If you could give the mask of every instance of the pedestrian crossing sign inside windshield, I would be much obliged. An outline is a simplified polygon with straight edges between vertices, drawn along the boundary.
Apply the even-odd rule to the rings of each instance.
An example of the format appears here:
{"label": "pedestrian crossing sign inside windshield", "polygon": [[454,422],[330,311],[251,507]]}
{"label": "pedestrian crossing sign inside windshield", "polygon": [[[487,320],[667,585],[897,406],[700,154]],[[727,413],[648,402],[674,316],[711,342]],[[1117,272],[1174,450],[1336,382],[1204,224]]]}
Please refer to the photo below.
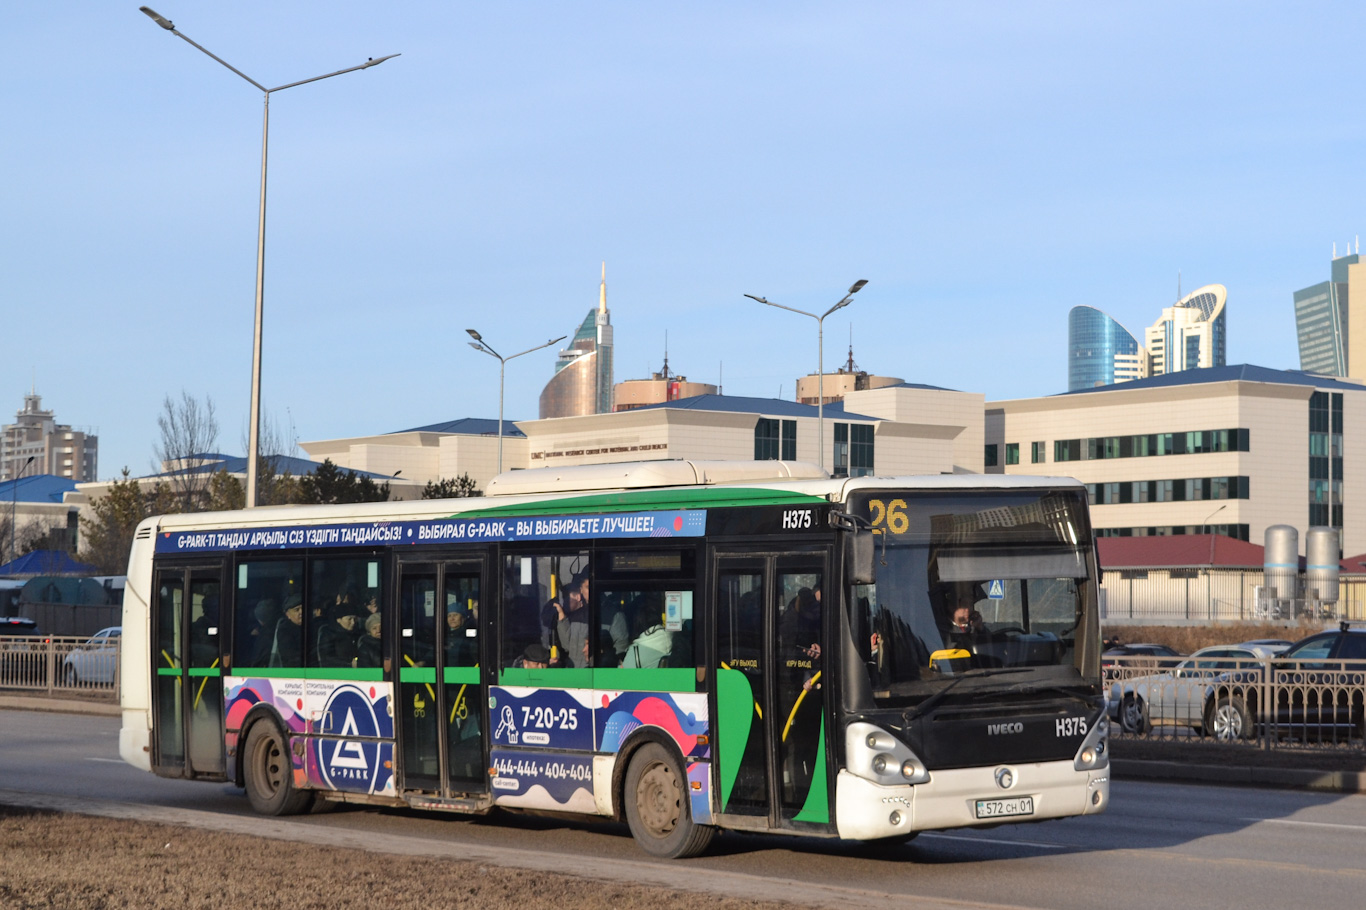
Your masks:
{"label": "pedestrian crossing sign inside windshield", "polygon": [[1004,582],[1001,580],[993,580],[988,583],[987,594],[988,599],[1001,600],[1005,598],[1004,587]]}

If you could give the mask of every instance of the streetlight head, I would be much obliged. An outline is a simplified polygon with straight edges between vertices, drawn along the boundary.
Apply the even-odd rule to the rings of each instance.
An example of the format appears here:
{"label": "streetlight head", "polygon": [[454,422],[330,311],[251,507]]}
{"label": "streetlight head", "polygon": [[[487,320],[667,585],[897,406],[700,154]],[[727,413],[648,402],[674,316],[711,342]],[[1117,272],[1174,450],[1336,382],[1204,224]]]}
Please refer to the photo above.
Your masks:
{"label": "streetlight head", "polygon": [[145,5],[138,9],[167,31],[174,31],[174,24],[170,21]]}
{"label": "streetlight head", "polygon": [[482,337],[476,330],[472,329],[466,329],[467,334],[468,334],[477,341],[482,341]]}
{"label": "streetlight head", "polygon": [[469,342],[470,346],[475,349],[482,352],[486,350],[483,345],[475,342]]}
{"label": "streetlight head", "polygon": [[368,58],[366,63],[361,65],[361,69],[372,67],[391,59],[401,55],[396,53],[377,58]]}
{"label": "streetlight head", "polygon": [[769,304],[769,302],[763,297],[758,296],[751,294],[745,293],[747,294],[742,295],[763,304]]}
{"label": "streetlight head", "polygon": [[853,294],[859,291],[868,283],[866,279],[860,279],[851,286],[848,293]]}

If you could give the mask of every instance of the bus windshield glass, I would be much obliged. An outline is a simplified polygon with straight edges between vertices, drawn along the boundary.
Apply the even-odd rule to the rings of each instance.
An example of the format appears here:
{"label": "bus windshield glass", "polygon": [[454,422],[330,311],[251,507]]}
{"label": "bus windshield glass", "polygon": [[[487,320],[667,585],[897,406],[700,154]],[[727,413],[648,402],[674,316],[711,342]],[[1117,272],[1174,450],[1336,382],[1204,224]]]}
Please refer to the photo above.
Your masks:
{"label": "bus windshield glass", "polygon": [[852,497],[851,512],[870,524],[873,531],[875,583],[854,586],[850,605],[855,644],[867,667],[874,700],[880,708],[914,705],[953,685],[973,679],[967,690],[1072,686],[1097,683],[1099,656],[1092,644],[1098,620],[1091,558],[1091,532],[1082,491],[988,491],[946,495],[887,491],[859,491]]}

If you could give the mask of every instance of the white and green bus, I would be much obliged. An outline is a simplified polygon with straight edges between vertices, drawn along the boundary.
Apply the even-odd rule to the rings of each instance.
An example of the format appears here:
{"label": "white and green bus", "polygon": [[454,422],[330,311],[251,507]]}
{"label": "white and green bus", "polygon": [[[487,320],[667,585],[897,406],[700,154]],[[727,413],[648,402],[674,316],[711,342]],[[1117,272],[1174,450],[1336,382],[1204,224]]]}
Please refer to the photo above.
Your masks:
{"label": "white and green bus", "polygon": [[967,475],[835,478],[799,463],[665,461],[509,472],[493,479],[484,498],[261,509],[157,517],[140,524],[130,557],[123,619],[121,756],[163,777],[235,782],[259,813],[302,813],[317,799],[468,813],[508,808],[603,816],[625,821],[644,850],[667,858],[697,854],[719,829],[868,840],[907,840],[920,831],[1097,814],[1108,805],[1107,723],[1100,665],[1097,570],[1084,486],[1071,479]]}

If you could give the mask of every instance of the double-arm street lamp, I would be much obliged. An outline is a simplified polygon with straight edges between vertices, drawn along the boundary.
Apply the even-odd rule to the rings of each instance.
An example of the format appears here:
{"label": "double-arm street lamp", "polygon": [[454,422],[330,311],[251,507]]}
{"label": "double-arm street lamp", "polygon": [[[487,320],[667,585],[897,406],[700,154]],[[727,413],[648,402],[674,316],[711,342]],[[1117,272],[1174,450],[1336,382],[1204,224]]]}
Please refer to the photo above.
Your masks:
{"label": "double-arm street lamp", "polygon": [[12,483],[11,533],[10,562],[14,561],[16,554],[17,528],[17,491],[20,479],[31,463],[35,460],[37,456],[29,456],[17,473]]}
{"label": "double-arm street lamp", "polygon": [[399,55],[395,54],[370,59],[362,64],[322,75],[270,88],[264,86],[178,31],[172,22],[148,7],[143,6],[139,9],[160,26],[188,43],[240,77],[262,92],[264,97],[263,142],[258,229],[255,309],[247,485],[245,506],[249,508],[256,506],[260,423],[260,391],[263,303],[269,104],[271,94],[291,88],[374,66]]}
{"label": "double-arm street lamp", "polygon": [[521,356],[555,345],[569,336],[562,336],[527,350],[505,357],[493,350],[477,331],[473,329],[466,329],[467,333],[475,340],[469,343],[473,348],[496,358],[500,361],[500,375],[498,425],[498,473],[502,473],[503,457],[503,425],[504,379],[506,362]]}
{"label": "double-arm street lamp", "polygon": [[867,284],[867,280],[861,279],[853,284],[843,298],[823,313],[819,315],[772,302],[762,297],[750,294],[743,295],[766,305],[786,310],[815,319],[818,323],[818,467],[824,468],[823,459],[824,447],[823,422],[823,320],[834,312],[850,304],[853,296]]}

